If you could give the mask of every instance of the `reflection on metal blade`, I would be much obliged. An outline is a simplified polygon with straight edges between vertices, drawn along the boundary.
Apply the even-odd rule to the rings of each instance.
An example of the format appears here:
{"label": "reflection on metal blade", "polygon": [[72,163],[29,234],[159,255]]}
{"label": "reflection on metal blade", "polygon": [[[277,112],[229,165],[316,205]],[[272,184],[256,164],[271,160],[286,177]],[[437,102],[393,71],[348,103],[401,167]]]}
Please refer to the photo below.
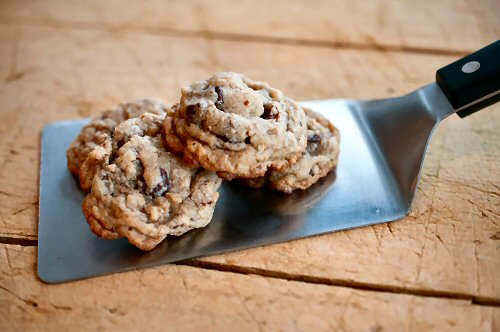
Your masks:
{"label": "reflection on metal blade", "polygon": [[58,122],[45,127],[42,136],[42,145],[40,187],[40,208],[38,272],[41,279],[50,283],[62,282],[157,265],[189,258],[210,255],[301,238],[313,235],[399,219],[405,215],[407,206],[401,202],[394,180],[377,153],[376,149],[364,133],[356,112],[350,108],[350,102],[332,100],[304,103],[310,107],[326,116],[341,130],[341,150],[338,169],[307,190],[288,195],[268,190],[258,190],[245,187],[241,184],[225,182],[221,188],[221,193],[212,222],[206,228],[194,230],[180,237],[169,237],[152,252],[143,252],[128,244],[126,239],[111,241],[100,239],[91,233],[81,211],[83,195],[77,183],[67,170],[65,151],[86,121]]}

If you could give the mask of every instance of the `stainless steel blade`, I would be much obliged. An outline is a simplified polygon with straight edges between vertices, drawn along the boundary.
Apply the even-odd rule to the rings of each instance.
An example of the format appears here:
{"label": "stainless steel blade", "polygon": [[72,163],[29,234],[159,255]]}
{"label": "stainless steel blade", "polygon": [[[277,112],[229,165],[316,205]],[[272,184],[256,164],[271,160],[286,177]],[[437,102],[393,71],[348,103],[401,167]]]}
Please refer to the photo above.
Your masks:
{"label": "stainless steel blade", "polygon": [[266,190],[250,189],[236,183],[225,182],[221,188],[221,193],[212,222],[206,228],[194,230],[180,237],[169,237],[152,252],[143,252],[133,247],[124,239],[112,241],[100,239],[91,233],[81,211],[82,194],[77,182],[66,169],[66,149],[87,121],[83,120],[53,123],[45,127],[42,134],[38,268],[39,277],[47,283],[56,283],[164,264],[170,262],[286,241],[334,231],[347,229],[400,219],[406,214],[410,205],[428,137],[437,122],[453,111],[436,86],[430,85],[404,97],[382,101],[361,102],[345,100],[327,100],[302,103],[326,116],[341,130],[341,151],[338,169],[307,190],[288,195]]}

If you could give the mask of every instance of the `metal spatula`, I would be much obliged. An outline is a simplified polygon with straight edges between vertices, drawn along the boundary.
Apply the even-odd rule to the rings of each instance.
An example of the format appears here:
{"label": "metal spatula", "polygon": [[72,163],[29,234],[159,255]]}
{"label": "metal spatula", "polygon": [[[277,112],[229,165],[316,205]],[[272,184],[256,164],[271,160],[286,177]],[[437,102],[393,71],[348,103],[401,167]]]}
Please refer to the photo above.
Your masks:
{"label": "metal spatula", "polygon": [[423,158],[432,131],[441,120],[454,113],[463,117],[500,100],[500,41],[493,44],[439,70],[436,75],[437,81],[403,97],[376,101],[330,100],[307,102],[302,104],[326,116],[341,130],[341,151],[338,169],[307,190],[288,195],[272,191],[251,189],[235,183],[224,183],[212,222],[206,228],[194,230],[180,237],[169,237],[155,250],[145,253],[128,244],[125,239],[109,241],[98,238],[90,232],[81,211],[82,194],[77,183],[66,169],[65,151],[87,120],[54,123],[45,127],[42,134],[38,268],[39,277],[46,282],[55,283],[164,264],[170,262],[280,242],[340,230],[401,219],[409,210],[416,187]]}

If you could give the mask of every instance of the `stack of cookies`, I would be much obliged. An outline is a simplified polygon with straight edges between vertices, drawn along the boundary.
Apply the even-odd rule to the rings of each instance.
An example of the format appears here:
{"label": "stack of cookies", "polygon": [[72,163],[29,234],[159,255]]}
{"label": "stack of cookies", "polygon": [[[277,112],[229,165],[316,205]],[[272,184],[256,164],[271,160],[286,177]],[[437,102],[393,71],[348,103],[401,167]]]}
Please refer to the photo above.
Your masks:
{"label": "stack of cookies", "polygon": [[223,72],[182,89],[181,101],[170,107],[160,100],[149,98],[119,105],[115,110],[105,111],[84,128],[67,151],[68,169],[79,178],[81,187],[87,194],[83,203],[83,211],[92,231],[98,236],[108,239],[127,238],[130,243],[143,250],[151,250],[169,235],[180,235],[192,229],[206,226],[212,217],[222,179],[235,180],[256,188],[264,186],[287,193],[307,188],[336,167],[339,151],[339,132],[327,119],[312,111],[301,107],[278,90],[265,83],[252,81],[240,74]]}

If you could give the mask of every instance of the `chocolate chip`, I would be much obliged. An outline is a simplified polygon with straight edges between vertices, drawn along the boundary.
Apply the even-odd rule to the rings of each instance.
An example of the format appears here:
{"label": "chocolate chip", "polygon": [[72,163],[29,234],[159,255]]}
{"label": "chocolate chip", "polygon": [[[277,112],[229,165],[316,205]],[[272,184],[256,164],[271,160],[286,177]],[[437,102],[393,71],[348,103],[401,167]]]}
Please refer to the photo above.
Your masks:
{"label": "chocolate chip", "polygon": [[272,118],[271,117],[272,106],[271,104],[267,104],[265,105],[264,106],[264,111],[262,115],[261,114],[261,118],[268,119]]}
{"label": "chocolate chip", "polygon": [[121,140],[117,142],[117,148],[121,148],[126,142],[125,139],[121,139]]}
{"label": "chocolate chip", "polygon": [[151,193],[153,196],[157,197],[161,196],[170,189],[170,181],[169,176],[166,170],[160,167],[161,181],[155,188],[154,187]]}
{"label": "chocolate chip", "polygon": [[268,104],[264,105],[264,111],[262,115],[261,114],[261,118],[268,120],[272,119],[276,121],[280,120],[279,119],[279,113],[277,109],[271,104]]}
{"label": "chocolate chip", "polygon": [[222,111],[223,111],[223,105],[224,101],[221,88],[219,86],[215,86],[215,91],[217,95],[217,99],[215,103],[216,108]]}
{"label": "chocolate chip", "polygon": [[314,135],[309,135],[307,139],[308,143],[320,143],[322,139],[320,135],[316,134],[312,134]]}
{"label": "chocolate chip", "polygon": [[251,137],[247,137],[245,140],[246,145],[247,144],[251,144]]}
{"label": "chocolate chip", "polygon": [[109,164],[113,164],[118,156],[118,154],[116,150],[113,150],[113,151],[110,156],[109,159]]}
{"label": "chocolate chip", "polygon": [[197,105],[190,105],[186,107],[186,109],[185,114],[188,119],[192,120],[196,114],[197,111],[199,107],[199,104],[195,104]]}
{"label": "chocolate chip", "polygon": [[247,100],[245,100],[244,103],[245,106],[248,106],[249,105],[249,101]]}
{"label": "chocolate chip", "polygon": [[217,101],[223,101],[223,97],[221,89],[219,86],[215,86],[215,89],[214,87],[216,94],[217,92]]}
{"label": "chocolate chip", "polygon": [[226,137],[222,135],[217,135],[215,136],[221,140],[221,141],[225,143],[229,141],[230,140]]}

